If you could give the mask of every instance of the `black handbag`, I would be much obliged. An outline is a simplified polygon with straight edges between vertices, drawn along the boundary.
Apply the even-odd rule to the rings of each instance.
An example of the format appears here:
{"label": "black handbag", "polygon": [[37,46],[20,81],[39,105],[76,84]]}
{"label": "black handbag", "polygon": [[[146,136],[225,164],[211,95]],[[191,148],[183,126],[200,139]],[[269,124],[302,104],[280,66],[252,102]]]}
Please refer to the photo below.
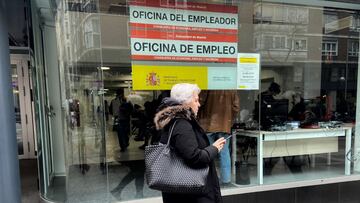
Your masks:
{"label": "black handbag", "polygon": [[168,140],[166,146],[165,144],[151,145],[146,147],[145,150],[146,179],[148,186],[152,189],[159,190],[163,192],[174,193],[201,194],[205,192],[205,187],[207,178],[209,171],[209,167],[207,166],[203,168],[192,168],[185,163],[183,159],[176,154],[173,149],[170,149],[170,141],[172,134],[176,121],[175,121],[170,131]]}

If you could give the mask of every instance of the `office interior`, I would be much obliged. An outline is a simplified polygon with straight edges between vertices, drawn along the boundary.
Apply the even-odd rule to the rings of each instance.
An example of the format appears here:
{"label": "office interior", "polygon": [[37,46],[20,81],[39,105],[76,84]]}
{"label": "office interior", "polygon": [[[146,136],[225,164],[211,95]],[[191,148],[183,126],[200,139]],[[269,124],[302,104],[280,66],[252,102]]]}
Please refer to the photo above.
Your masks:
{"label": "office interior", "polygon": [[[35,52],[30,54],[12,54],[13,83],[32,84],[23,89],[14,84],[14,97],[16,104],[17,131],[20,158],[38,156],[40,192],[43,198],[50,201],[71,202],[124,202],[134,200],[147,201],[158,200],[162,193],[149,189],[144,178],[144,145],[157,143],[156,134],[149,124],[160,99],[169,92],[157,90],[132,90],[131,55],[129,29],[129,4],[125,1],[106,0],[76,1],[66,0],[49,3],[38,0],[30,4]],[[359,140],[357,135],[358,111],[356,107],[358,103],[359,15],[350,2],[325,5],[284,3],[279,1],[257,1],[253,0],[221,1],[202,0],[190,2],[238,6],[238,53],[259,53],[261,58],[258,90],[215,90],[227,93],[235,91],[239,98],[239,110],[231,121],[230,143],[231,163],[231,183],[222,185],[222,194],[236,194],[244,188],[256,188],[260,191],[262,186],[288,184],[292,187],[312,184],[306,181],[334,179],[335,183],[345,177],[356,177],[359,171]],[[132,105],[129,127],[129,145],[124,151],[120,147],[111,104],[119,90],[123,91],[126,101]],[[264,94],[274,82],[279,85],[279,90],[266,101]],[[26,119],[24,111],[33,118],[32,126],[24,125]],[[34,101],[22,96],[22,91],[34,94]],[[232,67],[232,64],[205,64],[216,67]],[[22,73],[23,66],[29,66],[29,72]],[[184,64],[176,60],[167,64]],[[187,61],[186,65],[199,65]],[[214,90],[202,90],[211,94]],[[29,145],[23,139],[31,140]],[[22,131],[27,131],[25,138]],[[221,162],[217,159],[218,168]]]}

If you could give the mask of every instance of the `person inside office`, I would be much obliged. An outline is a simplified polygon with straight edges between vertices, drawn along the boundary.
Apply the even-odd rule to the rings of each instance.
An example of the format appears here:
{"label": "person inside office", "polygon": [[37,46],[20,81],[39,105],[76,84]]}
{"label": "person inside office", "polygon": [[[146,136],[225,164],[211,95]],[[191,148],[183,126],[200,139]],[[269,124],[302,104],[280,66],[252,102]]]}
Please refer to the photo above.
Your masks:
{"label": "person inside office", "polygon": [[[276,96],[280,94],[281,90],[280,85],[274,82],[272,82],[266,91],[262,92],[258,97],[258,101],[255,102],[254,115],[254,120],[258,121],[261,126],[262,131],[263,130],[268,130],[271,126],[272,125],[276,123],[276,121],[272,119],[276,117],[273,116],[280,116],[279,112],[270,112],[268,108],[272,104],[277,101]],[[259,115],[260,110],[261,108],[261,115]],[[276,113],[276,115],[273,114]],[[271,116],[272,118],[269,117]]]}
{"label": "person inside office", "polygon": [[[287,122],[291,121],[295,121],[299,122],[299,127],[304,128],[319,128],[318,122],[326,120],[328,116],[326,113],[326,106],[324,97],[319,96],[313,99],[305,101],[301,94],[290,90],[282,94],[281,94],[281,89],[279,84],[272,82],[267,90],[261,93],[257,102],[255,102],[254,120],[260,121],[261,130],[270,131],[281,131],[288,130]],[[310,163],[310,156],[286,156],[282,158],[291,172],[296,173],[302,172],[302,167],[307,161]],[[277,157],[273,157],[264,159],[264,171],[265,175],[271,174],[273,169],[280,159]]]}
{"label": "person inside office", "polygon": [[[218,139],[222,137],[226,138],[230,136],[231,132],[231,127],[235,118],[238,113],[240,109],[240,104],[238,94],[236,90],[210,90],[206,91],[203,91],[199,94],[201,106],[199,110],[199,120],[200,124],[207,134],[210,143],[214,143]],[[231,186],[231,162],[229,142],[226,142],[224,146],[223,150],[220,151],[219,156],[221,186],[225,187],[227,186]]]}
{"label": "person inside office", "polygon": [[[255,102],[254,120],[260,121],[261,130],[272,131],[285,130],[285,126],[284,123],[290,120],[297,119],[301,119],[306,111],[304,104],[302,99],[298,100],[294,100],[294,98],[287,98],[283,95],[280,95],[281,91],[280,85],[274,82],[272,82],[266,91],[262,92],[259,96],[257,102]],[[291,156],[287,157],[283,157],[284,162],[292,173],[297,173],[302,172],[303,158],[298,156]],[[264,175],[270,175],[275,166],[278,162],[280,160],[279,157],[273,157],[269,158],[264,158]],[[290,102],[292,104],[292,108],[289,112],[289,106]],[[261,111],[258,111],[260,107]]]}

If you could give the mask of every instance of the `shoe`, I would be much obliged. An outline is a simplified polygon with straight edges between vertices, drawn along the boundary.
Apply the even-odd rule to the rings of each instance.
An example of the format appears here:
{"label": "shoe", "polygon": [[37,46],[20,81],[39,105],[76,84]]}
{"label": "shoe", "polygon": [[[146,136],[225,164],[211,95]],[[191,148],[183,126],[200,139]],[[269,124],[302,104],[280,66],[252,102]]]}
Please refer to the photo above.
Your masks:
{"label": "shoe", "polygon": [[115,198],[120,201],[121,199],[121,190],[119,191],[114,189],[111,191],[110,192],[114,198]]}

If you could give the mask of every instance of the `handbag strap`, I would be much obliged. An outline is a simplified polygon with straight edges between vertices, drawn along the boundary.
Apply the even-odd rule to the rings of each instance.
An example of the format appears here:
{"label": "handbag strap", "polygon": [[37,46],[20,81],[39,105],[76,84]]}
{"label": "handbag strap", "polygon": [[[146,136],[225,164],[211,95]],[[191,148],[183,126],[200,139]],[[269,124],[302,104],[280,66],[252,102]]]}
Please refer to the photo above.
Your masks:
{"label": "handbag strap", "polygon": [[169,147],[170,143],[171,135],[172,137],[173,130],[177,121],[176,119],[175,121],[171,128],[168,139],[166,147]]}

